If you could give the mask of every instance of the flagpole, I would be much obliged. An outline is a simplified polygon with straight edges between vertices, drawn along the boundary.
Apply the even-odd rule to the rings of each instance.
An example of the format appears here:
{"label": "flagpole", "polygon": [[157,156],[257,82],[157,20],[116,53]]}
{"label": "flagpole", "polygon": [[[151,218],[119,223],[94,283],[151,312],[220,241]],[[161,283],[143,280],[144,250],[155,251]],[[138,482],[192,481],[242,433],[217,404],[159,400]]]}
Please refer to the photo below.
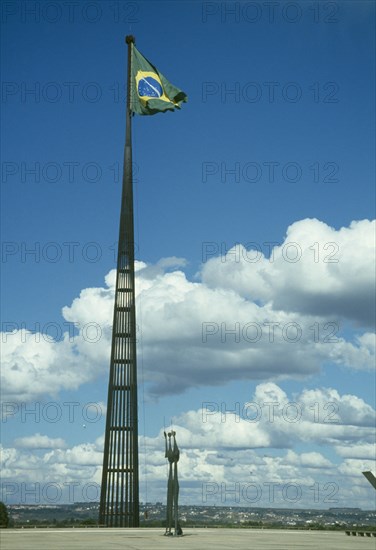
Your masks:
{"label": "flagpole", "polygon": [[134,242],[131,121],[132,119],[131,104],[132,46],[136,40],[130,34],[125,40],[128,45],[128,59],[126,125],[121,206],[115,296],[107,409],[99,522],[110,527],[139,527],[138,416],[137,389],[136,331],[135,296]]}
{"label": "flagpole", "polygon": [[137,380],[136,339],[135,285],[135,275],[134,266],[135,256],[134,249],[135,245],[134,238],[133,177],[132,144],[131,128],[132,118],[131,104],[132,94],[132,49],[136,38],[132,35],[127,35],[125,39],[128,46],[128,70],[127,93],[126,124],[126,132],[123,179],[125,184],[126,195],[125,200],[127,204],[128,228],[127,226],[126,237],[129,241],[127,245],[129,257],[129,264],[131,285],[133,290],[132,295],[131,320],[130,327],[133,362],[133,367],[130,373],[130,425],[131,431],[130,436],[128,453],[132,471],[129,500],[130,506],[130,516],[133,518],[132,527],[139,527],[139,462],[138,439],[138,413]]}
{"label": "flagpole", "polygon": [[[134,47],[135,37],[127,34],[125,41],[128,46],[128,61],[125,140],[120,221],[111,350],[102,479],[99,520],[100,524],[110,527],[139,527],[139,477],[138,432],[137,370],[136,340],[134,216],[133,208],[132,147],[131,125],[133,114],[149,115],[174,109],[187,99],[186,94],[167,81]],[[136,84],[133,78],[135,70],[150,74],[137,83],[137,95],[133,89]]]}

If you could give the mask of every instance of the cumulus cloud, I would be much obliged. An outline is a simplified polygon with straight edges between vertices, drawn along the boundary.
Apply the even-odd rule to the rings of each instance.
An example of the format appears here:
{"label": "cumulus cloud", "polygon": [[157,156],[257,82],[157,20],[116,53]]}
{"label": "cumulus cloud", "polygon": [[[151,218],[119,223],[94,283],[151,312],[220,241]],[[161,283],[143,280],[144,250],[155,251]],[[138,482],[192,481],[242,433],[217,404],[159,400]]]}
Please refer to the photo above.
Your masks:
{"label": "cumulus cloud", "polygon": [[59,449],[51,451],[44,456],[44,462],[47,464],[62,464],[68,467],[73,466],[98,466],[102,464],[103,460],[103,452],[98,447],[96,443],[94,444],[84,443],[65,450]]}
{"label": "cumulus cloud", "polygon": [[259,243],[248,249],[242,245],[237,245],[224,256],[210,258],[202,267],[201,274],[202,281],[212,288],[231,288],[248,299],[272,302],[274,310],[292,311],[310,315],[353,320],[363,326],[373,327],[375,322],[374,301],[375,293],[374,276],[375,254],[375,221],[364,220],[351,222],[350,226],[337,230],[316,219],[306,219],[294,223],[288,227],[284,241],[272,247],[269,257],[261,253]]}
{"label": "cumulus cloud", "polygon": [[[364,471],[375,471],[375,460],[369,460],[361,458],[350,458],[346,460],[340,465],[338,469],[341,474],[358,479],[360,474]],[[361,479],[363,484],[368,488],[368,482],[362,475]]]}
{"label": "cumulus cloud", "polygon": [[[95,482],[99,484],[101,480],[101,468],[103,460],[103,437],[97,439],[93,442],[86,442],[69,447],[64,440],[52,439],[45,435],[35,434],[35,436],[15,439],[14,447],[2,448],[1,457],[1,464],[4,480],[28,483],[52,482],[59,483],[80,481],[82,483]],[[35,449],[45,450],[41,453],[36,453]]]}
{"label": "cumulus cloud", "polygon": [[342,457],[356,459],[367,460],[371,460],[376,461],[376,443],[365,443],[363,444],[358,444],[343,446],[339,445],[335,446],[335,450],[338,455]]}
{"label": "cumulus cloud", "polygon": [[87,329],[84,336],[82,330],[78,336],[72,337],[67,331],[61,341],[55,341],[46,335],[29,331],[23,329],[4,335],[2,350],[2,373],[1,371],[3,399],[10,402],[25,402],[38,399],[46,395],[56,396],[63,389],[75,389],[92,379],[103,371],[104,361],[108,364],[109,335],[105,326],[100,330],[103,337],[94,343]]}
{"label": "cumulus cloud", "polygon": [[[203,402],[202,408],[185,412],[174,419],[174,425],[179,426],[179,439],[185,448],[219,449],[242,449],[275,448],[292,449],[296,444],[307,443],[321,445],[328,444],[340,449],[344,449],[344,443],[369,445],[374,439],[375,411],[361,399],[353,395],[340,395],[335,389],[323,388],[312,390],[304,390],[299,394],[288,396],[276,383],[260,383],[256,388],[252,400],[243,404],[231,402]],[[315,461],[321,467],[324,463],[316,460],[317,455],[308,453],[305,457],[312,465]],[[343,450],[340,456],[353,456],[343,454]]]}
{"label": "cumulus cloud", "polygon": [[334,465],[327,459],[319,452],[311,452],[303,453],[299,455],[293,451],[288,451],[285,458],[286,462],[295,465],[302,466],[310,468],[330,468]]}
{"label": "cumulus cloud", "polygon": [[303,390],[299,396],[299,400],[306,409],[310,408],[312,411],[312,415],[316,422],[327,424],[340,424],[371,428],[375,426],[376,418],[374,409],[362,399],[354,395],[349,394],[345,394],[341,396],[337,390],[332,388],[319,388],[321,389]]}
{"label": "cumulus cloud", "polygon": [[[366,508],[369,498],[369,488],[362,475],[362,470],[375,470],[374,445],[369,441],[373,436],[373,427],[369,426],[371,408],[356,396],[339,394],[330,388],[321,388],[290,396],[278,385],[269,382],[257,385],[251,401],[239,405],[238,412],[232,403],[205,403],[201,409],[187,411],[174,418],[174,427],[181,452],[179,466],[181,502],[185,504],[211,504],[310,507],[346,506],[351,498],[352,505]],[[57,494],[62,501],[71,503],[74,494],[76,500],[97,500],[99,496],[104,436],[69,447],[57,448],[57,441],[36,433],[29,438],[20,438],[15,442],[18,446],[4,449],[2,454],[3,484],[3,499],[19,498],[23,491],[30,502],[37,497],[47,502]],[[163,429],[154,437],[139,436],[141,499],[151,501],[165,501],[167,469],[164,453]],[[338,403],[336,418],[328,422],[326,404]],[[34,443],[39,441],[38,448],[46,451],[38,454],[34,453]],[[311,445],[309,450],[296,450],[307,442]],[[356,416],[357,426],[352,425],[350,413]],[[302,413],[297,418],[296,410]]]}
{"label": "cumulus cloud", "polygon": [[15,447],[19,448],[36,449],[60,449],[66,447],[65,439],[59,438],[51,438],[47,436],[36,433],[36,434],[15,439],[14,442]]}
{"label": "cumulus cloud", "polygon": [[[153,265],[136,261],[137,329],[138,351],[142,354],[143,374],[149,392],[157,396],[182,392],[191,387],[224,384],[231,380],[278,380],[286,377],[300,379],[319,372],[322,365],[334,364],[354,369],[373,369],[375,353],[375,337],[369,330],[353,332],[342,333],[342,320],[359,324],[369,324],[373,293],[372,242],[371,232],[374,224],[365,220],[336,231],[318,220],[303,220],[288,227],[286,241],[272,250],[273,261],[263,256],[256,263],[245,260],[244,255],[210,259],[202,268],[200,280],[190,281],[181,269],[186,264],[183,258],[165,258]],[[55,341],[50,337],[24,330],[4,334],[2,377],[4,398],[16,402],[37,399],[44,395],[55,395],[62,389],[73,390],[108,371],[115,278],[115,270],[105,276],[105,288],[85,288],[71,305],[62,308],[64,320],[75,325],[78,333],[64,332],[62,340]],[[302,252],[298,262],[286,261],[294,249]]]}
{"label": "cumulus cloud", "polygon": [[[376,465],[374,453],[374,429],[375,411],[363,401],[354,395],[342,395],[330,388],[320,388],[294,395],[288,395],[275,383],[262,383],[257,386],[250,402],[240,404],[237,411],[234,403],[205,403],[201,409],[188,411],[174,418],[173,428],[176,432],[181,454],[179,465],[182,487],[186,487],[190,497],[205,503],[250,504],[288,506],[289,499],[299,494],[294,506],[316,507],[347,506],[350,501],[353,506],[369,507],[369,489],[361,473],[365,469],[374,470]],[[164,437],[162,429],[156,437],[140,438],[140,448],[147,458],[142,466],[143,473],[152,487],[151,479],[161,483],[166,476],[165,464],[160,460]],[[310,450],[297,452],[296,448],[309,443]],[[287,493],[289,487],[296,492]],[[237,493],[240,498],[234,502]]]}

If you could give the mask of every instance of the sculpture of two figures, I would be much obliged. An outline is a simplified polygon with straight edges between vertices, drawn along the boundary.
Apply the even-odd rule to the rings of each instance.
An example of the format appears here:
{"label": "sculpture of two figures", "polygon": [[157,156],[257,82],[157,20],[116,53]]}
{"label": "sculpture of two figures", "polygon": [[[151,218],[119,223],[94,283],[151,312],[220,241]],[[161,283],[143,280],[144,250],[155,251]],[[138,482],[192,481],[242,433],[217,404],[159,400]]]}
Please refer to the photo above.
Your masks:
{"label": "sculpture of two figures", "polygon": [[[172,431],[167,434],[164,431],[165,443],[165,456],[169,462],[169,470],[167,490],[167,507],[166,528],[165,535],[169,536],[176,535],[174,536],[182,535],[182,531],[178,521],[178,502],[179,488],[177,464],[179,460],[180,452],[177,445],[175,435],[176,437],[176,432]],[[171,443],[171,436],[173,439],[173,446]]]}

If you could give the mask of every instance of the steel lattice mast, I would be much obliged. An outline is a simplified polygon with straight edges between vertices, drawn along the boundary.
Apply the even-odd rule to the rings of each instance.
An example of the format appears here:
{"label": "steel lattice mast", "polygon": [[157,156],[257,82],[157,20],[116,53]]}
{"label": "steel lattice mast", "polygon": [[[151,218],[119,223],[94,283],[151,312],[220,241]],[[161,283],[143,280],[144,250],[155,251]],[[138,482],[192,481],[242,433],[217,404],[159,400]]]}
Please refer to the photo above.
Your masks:
{"label": "steel lattice mast", "polygon": [[137,527],[139,523],[138,437],[137,368],[136,355],[135,277],[134,272],[134,230],[133,207],[131,119],[130,100],[132,45],[135,41],[133,36],[126,36],[128,47],[128,67],[125,147],[117,267],[109,383],[100,506],[99,523],[111,527]]}

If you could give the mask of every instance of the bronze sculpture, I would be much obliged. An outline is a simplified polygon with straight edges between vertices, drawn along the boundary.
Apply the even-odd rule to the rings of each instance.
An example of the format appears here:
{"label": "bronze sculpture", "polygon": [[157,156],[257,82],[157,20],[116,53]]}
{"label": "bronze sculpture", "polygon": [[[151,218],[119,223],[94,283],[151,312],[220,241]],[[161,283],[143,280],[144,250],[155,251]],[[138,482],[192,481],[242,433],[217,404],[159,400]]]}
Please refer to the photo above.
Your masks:
{"label": "bronze sculpture", "polygon": [[[165,456],[169,462],[169,469],[167,489],[167,501],[166,524],[165,536],[171,536],[173,535],[178,536],[182,535],[182,531],[178,521],[178,502],[179,488],[177,464],[180,456],[180,452],[176,442],[176,431],[172,431],[168,433],[168,444],[167,441],[167,435],[164,431],[165,443]],[[173,447],[171,444],[171,436],[173,439]]]}

